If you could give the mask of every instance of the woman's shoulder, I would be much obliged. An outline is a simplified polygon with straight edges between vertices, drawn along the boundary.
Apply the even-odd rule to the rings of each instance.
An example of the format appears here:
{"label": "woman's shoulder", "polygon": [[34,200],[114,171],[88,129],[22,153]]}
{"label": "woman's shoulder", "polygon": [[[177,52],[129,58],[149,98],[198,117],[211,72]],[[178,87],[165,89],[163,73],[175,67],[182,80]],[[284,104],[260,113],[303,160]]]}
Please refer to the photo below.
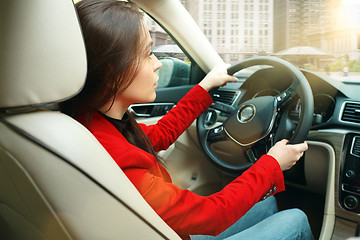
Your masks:
{"label": "woman's shoulder", "polygon": [[121,168],[131,167],[142,167],[147,168],[154,164],[156,161],[152,155],[130,143],[126,139],[111,123],[110,126],[105,127],[101,128],[93,128],[92,133],[105,149],[117,163]]}
{"label": "woman's shoulder", "polygon": [[154,156],[130,143],[127,140],[116,128],[115,126],[108,121],[100,114],[95,113],[91,119],[91,123],[88,128],[90,131],[105,149],[115,161],[121,169],[130,168],[146,168],[150,169],[157,163]]}

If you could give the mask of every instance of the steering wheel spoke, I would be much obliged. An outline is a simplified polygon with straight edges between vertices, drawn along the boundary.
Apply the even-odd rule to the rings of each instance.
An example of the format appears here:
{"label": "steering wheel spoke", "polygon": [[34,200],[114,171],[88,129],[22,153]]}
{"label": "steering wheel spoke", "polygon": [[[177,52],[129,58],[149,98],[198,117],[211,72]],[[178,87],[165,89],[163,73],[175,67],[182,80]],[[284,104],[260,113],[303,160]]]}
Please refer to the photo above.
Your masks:
{"label": "steering wheel spoke", "polygon": [[221,125],[209,130],[207,140],[209,143],[209,144],[218,142],[227,140],[226,134],[225,134],[223,125]]}
{"label": "steering wheel spoke", "polygon": [[246,152],[246,156],[249,161],[249,162],[254,163],[259,159],[257,158],[259,158],[255,152],[255,149],[253,148],[249,148]]}
{"label": "steering wheel spoke", "polygon": [[272,146],[274,146],[275,143],[274,138],[274,134],[272,133],[271,132],[265,140],[266,147],[265,150],[266,154],[269,151]]}
{"label": "steering wheel spoke", "polygon": [[220,102],[217,101],[215,102],[210,106],[213,108],[222,112],[223,113],[227,114],[231,114],[235,109],[235,108],[227,104]]}
{"label": "steering wheel spoke", "polygon": [[267,137],[256,143],[246,150],[246,156],[248,160],[252,163],[255,163],[262,155],[266,154],[275,143],[274,140],[274,134],[272,133],[270,133]]}
{"label": "steering wheel spoke", "polygon": [[296,94],[296,85],[293,83],[290,87],[276,96],[277,104],[277,108],[278,112],[281,112],[283,108],[287,106],[289,102],[295,98]]}

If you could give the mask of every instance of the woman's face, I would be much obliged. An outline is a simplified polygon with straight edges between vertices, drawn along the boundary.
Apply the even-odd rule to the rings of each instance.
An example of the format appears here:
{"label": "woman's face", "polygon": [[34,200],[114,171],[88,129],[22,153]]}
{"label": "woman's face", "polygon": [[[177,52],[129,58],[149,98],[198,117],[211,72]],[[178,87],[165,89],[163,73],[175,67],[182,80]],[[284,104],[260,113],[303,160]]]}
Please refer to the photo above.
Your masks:
{"label": "woman's face", "polygon": [[159,78],[157,71],[162,65],[162,64],[151,51],[152,44],[152,40],[150,36],[149,31],[145,28],[143,41],[147,44],[142,44],[143,46],[145,45],[144,49],[141,55],[139,56],[140,60],[139,69],[138,73],[129,87],[117,96],[117,100],[122,102],[122,104],[130,105],[134,103],[145,103],[154,101],[156,96],[155,90],[157,87],[157,82]]}

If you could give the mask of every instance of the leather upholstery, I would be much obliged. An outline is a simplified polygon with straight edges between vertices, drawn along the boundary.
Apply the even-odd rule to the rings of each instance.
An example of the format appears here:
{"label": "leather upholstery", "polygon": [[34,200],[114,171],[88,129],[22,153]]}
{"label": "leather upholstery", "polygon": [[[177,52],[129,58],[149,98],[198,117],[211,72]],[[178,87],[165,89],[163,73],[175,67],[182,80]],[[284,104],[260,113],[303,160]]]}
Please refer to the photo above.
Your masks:
{"label": "leather upholstery", "polygon": [[53,102],[68,98],[78,92],[83,86],[86,75],[86,54],[79,24],[72,24],[78,20],[72,1],[40,0],[25,1],[19,0],[5,0],[0,2],[0,29],[1,33],[0,42],[0,108],[18,107]]}
{"label": "leather upholstery", "polygon": [[146,202],[109,155],[86,128],[73,119],[59,112],[37,108],[45,104],[59,102],[76,94],[82,87],[86,74],[86,59],[82,37],[75,10],[71,0],[35,0],[31,1],[13,0],[1,0],[0,5],[0,177],[0,239],[179,239],[175,232],[167,226]]}

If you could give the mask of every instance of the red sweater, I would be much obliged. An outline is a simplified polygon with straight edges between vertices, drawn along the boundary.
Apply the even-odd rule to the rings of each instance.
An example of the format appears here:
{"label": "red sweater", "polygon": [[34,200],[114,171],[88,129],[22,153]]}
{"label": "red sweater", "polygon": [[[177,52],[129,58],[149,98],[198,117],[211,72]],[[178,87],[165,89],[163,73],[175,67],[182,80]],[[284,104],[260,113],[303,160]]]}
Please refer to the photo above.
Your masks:
{"label": "red sweater", "polygon": [[[127,142],[123,135],[108,121],[97,112],[93,117],[89,129],[117,163],[145,199],[164,221],[182,237],[188,239],[190,235],[217,235],[232,225],[240,218],[256,203],[260,200],[271,190],[276,186],[278,192],[285,190],[283,175],[279,165],[275,159],[268,155],[264,155],[249,169],[219,192],[206,197],[195,194],[187,190],[183,190],[174,185],[168,172],[156,160],[152,155]],[[212,102],[211,96],[198,84],[184,96],[171,111],[166,114],[157,124],[149,126],[140,124],[156,151],[167,149]]]}

